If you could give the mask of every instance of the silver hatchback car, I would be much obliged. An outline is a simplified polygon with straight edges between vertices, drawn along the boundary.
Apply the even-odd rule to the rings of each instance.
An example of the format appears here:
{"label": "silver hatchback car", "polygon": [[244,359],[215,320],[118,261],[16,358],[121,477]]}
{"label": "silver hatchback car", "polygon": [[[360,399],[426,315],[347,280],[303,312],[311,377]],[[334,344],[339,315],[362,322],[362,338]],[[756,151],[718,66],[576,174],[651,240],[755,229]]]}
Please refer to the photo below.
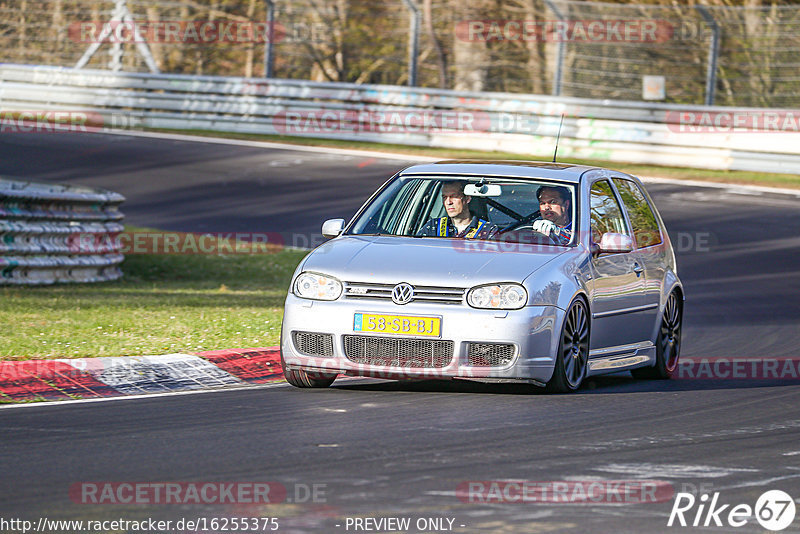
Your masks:
{"label": "silver hatchback car", "polygon": [[490,382],[526,382],[560,392],[576,390],[588,376],[625,370],[640,378],[669,378],[675,370],[679,358],[684,295],[668,233],[652,201],[637,177],[606,169],[566,164],[510,161],[449,161],[408,167],[389,179],[362,207],[348,224],[339,218],[325,221],[321,233],[331,239],[310,253],[297,267],[286,299],[280,347],[286,381],[298,387],[328,387],[338,375],[390,378],[460,379]]}

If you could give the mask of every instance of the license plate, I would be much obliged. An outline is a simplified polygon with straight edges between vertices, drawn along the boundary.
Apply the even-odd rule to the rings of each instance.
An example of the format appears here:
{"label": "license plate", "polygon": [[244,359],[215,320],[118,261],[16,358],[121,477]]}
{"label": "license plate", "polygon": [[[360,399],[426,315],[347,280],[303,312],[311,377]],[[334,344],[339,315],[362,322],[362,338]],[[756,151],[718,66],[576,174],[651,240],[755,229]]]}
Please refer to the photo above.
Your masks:
{"label": "license plate", "polygon": [[362,313],[354,313],[354,331],[363,332],[436,337],[440,336],[441,318],[437,317],[394,315]]}

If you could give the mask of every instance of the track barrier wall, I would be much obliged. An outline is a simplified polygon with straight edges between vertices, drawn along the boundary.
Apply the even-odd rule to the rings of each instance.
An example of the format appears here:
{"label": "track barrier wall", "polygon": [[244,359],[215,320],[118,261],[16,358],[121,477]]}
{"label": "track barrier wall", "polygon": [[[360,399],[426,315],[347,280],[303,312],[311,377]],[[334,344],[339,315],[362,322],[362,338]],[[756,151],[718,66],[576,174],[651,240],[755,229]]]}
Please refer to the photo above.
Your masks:
{"label": "track barrier wall", "polygon": [[563,159],[576,158],[726,170],[738,170],[800,174],[800,113],[796,110],[699,106],[502,93],[470,92],[397,86],[314,82],[298,80],[119,72],[40,66],[0,64],[0,132],[29,131],[97,132],[157,128],[181,130],[198,130],[352,140],[460,149],[496,150],[529,155],[535,159],[551,159],[562,114],[565,114],[558,154]]}
{"label": "track barrier wall", "polygon": [[[115,280],[123,276],[119,266],[124,258],[119,249],[119,241],[112,238],[123,230],[122,222],[123,216],[118,207],[125,199],[120,194],[100,189],[77,186],[53,185],[0,179],[0,285],[35,285],[62,282],[95,282]],[[101,251],[83,244],[80,235],[109,235],[110,246]]]}

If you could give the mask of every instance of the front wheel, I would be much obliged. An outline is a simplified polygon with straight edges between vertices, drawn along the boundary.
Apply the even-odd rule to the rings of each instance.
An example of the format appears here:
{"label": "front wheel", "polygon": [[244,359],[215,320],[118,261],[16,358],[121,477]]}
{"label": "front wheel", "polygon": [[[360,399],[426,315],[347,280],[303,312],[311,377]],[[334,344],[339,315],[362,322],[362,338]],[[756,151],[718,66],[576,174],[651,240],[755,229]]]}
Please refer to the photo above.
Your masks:
{"label": "front wheel", "polygon": [[310,372],[300,369],[289,369],[286,365],[281,352],[281,364],[284,376],[287,382],[292,385],[299,388],[325,388],[330,386],[338,376],[337,374],[331,374],[314,372]]}
{"label": "front wheel", "polygon": [[562,393],[577,390],[586,376],[589,348],[589,322],[587,308],[583,300],[575,300],[568,310],[562,328],[553,376],[545,388],[549,391]]}
{"label": "front wheel", "polygon": [[631,371],[634,378],[641,379],[666,379],[671,378],[677,368],[680,351],[681,339],[682,313],[681,302],[676,292],[672,292],[667,299],[656,341],[656,365],[652,367],[639,368]]}

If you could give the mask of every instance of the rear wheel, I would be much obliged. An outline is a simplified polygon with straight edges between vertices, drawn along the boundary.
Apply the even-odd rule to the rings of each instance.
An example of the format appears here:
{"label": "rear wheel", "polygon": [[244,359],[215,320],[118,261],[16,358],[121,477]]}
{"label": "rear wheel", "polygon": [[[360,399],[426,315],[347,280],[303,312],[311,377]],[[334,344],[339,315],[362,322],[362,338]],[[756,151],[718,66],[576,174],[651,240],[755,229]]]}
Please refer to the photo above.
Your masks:
{"label": "rear wheel", "polygon": [[639,368],[630,371],[635,378],[648,379],[669,379],[677,368],[680,351],[681,339],[682,313],[681,303],[677,292],[672,292],[669,296],[665,305],[661,323],[656,341],[656,363],[654,367]]}
{"label": "rear wheel", "polygon": [[562,328],[553,376],[547,385],[547,390],[553,392],[567,392],[577,390],[586,376],[589,348],[589,320],[586,304],[581,300],[576,300],[570,307],[566,315]]}
{"label": "rear wheel", "polygon": [[338,376],[337,374],[331,374],[305,371],[301,369],[290,369],[286,366],[281,349],[281,364],[284,376],[287,382],[292,385],[299,388],[325,388],[330,386]]}

